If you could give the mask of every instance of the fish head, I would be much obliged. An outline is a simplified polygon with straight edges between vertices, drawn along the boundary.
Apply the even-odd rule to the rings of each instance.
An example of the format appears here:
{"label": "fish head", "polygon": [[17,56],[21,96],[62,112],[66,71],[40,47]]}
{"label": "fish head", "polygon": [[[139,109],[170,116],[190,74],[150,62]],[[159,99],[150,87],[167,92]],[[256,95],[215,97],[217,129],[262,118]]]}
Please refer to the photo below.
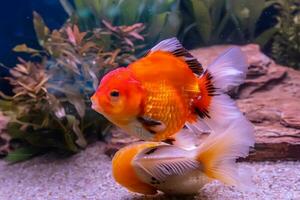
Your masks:
{"label": "fish head", "polygon": [[109,120],[117,125],[122,126],[126,125],[140,113],[141,109],[141,104],[143,96],[143,91],[140,82],[136,80],[132,73],[126,68],[119,68],[112,71],[105,75],[101,81],[98,88],[91,98],[92,104],[92,108],[98,112],[103,115]]}

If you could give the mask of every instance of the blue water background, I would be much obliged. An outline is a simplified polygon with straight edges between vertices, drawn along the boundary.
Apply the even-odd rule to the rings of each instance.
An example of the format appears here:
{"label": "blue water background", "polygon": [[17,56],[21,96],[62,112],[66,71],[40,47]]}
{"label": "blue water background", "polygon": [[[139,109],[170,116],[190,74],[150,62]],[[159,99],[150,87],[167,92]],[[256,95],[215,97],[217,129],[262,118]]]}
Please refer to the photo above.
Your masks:
{"label": "blue water background", "polygon": [[[64,22],[67,18],[67,15],[61,6],[58,0],[2,0],[0,6],[0,62],[6,65],[11,67],[15,65],[17,61],[17,56],[21,56],[12,51],[13,47],[19,44],[25,43],[31,47],[38,48],[38,45],[33,27],[32,16],[33,11],[36,11],[41,14],[46,23],[51,29],[55,28],[59,28]],[[0,79],[0,90],[7,90],[7,86],[6,82]],[[0,77],[6,76],[8,73],[8,71],[0,67]]]}

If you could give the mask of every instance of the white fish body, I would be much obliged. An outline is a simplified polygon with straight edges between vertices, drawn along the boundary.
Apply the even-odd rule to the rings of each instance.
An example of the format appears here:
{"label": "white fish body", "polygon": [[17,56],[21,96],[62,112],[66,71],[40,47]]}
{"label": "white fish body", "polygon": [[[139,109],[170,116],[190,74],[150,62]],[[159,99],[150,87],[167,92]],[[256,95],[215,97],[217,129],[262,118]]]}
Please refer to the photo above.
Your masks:
{"label": "white fish body", "polygon": [[235,162],[238,157],[244,157],[248,155],[249,147],[254,145],[253,130],[252,126],[246,119],[241,119],[236,121],[225,131],[221,134],[212,134],[206,138],[200,146],[191,150],[184,149],[177,146],[161,144],[154,147],[147,148],[137,154],[132,162],[135,172],[142,182],[146,183],[166,193],[173,194],[193,194],[198,193],[201,188],[212,179],[216,179],[230,185],[234,185],[241,188],[247,188],[250,182],[248,174],[240,174]]}

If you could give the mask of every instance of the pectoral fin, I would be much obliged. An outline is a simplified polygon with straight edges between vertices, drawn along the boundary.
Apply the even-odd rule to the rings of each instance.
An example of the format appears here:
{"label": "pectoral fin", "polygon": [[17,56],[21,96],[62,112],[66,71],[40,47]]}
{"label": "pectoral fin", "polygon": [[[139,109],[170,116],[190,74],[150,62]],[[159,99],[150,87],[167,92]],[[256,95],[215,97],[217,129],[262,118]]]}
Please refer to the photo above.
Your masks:
{"label": "pectoral fin", "polygon": [[144,150],[135,158],[133,163],[135,167],[137,167],[141,169],[155,179],[160,181],[164,181],[168,177],[174,175],[182,175],[192,170],[201,168],[200,163],[193,159],[186,156],[186,151],[170,145],[165,145],[161,146],[148,148]]}
{"label": "pectoral fin", "polygon": [[158,132],[161,132],[165,130],[166,129],[166,125],[162,122],[148,117],[142,116],[138,117],[137,119],[145,128],[146,129],[150,132],[154,134]]}
{"label": "pectoral fin", "polygon": [[153,139],[155,135],[155,133],[151,132],[147,129],[145,127],[142,123],[137,120],[133,120],[128,126],[120,127],[122,128],[128,132],[129,134],[134,136],[138,138],[143,140],[147,140],[148,141]]}

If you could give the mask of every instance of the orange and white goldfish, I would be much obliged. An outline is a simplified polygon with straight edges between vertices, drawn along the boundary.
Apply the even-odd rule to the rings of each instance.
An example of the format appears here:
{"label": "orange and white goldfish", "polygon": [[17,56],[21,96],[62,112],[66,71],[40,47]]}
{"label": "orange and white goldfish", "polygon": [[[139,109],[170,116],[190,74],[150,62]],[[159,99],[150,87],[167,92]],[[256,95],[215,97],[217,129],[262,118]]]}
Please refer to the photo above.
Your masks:
{"label": "orange and white goldfish", "polygon": [[98,88],[91,98],[92,104],[92,108],[100,113],[113,123],[126,131],[130,134],[142,139],[150,141],[162,141],[173,135],[184,127],[184,125],[193,130],[207,130],[208,128],[216,132],[226,129],[233,120],[243,116],[231,98],[225,94],[229,88],[236,86],[242,83],[246,75],[247,67],[247,63],[244,55],[238,47],[230,49],[216,60],[204,70],[201,65],[179,42],[176,38],[171,38],[163,41],[152,48],[146,56],[132,63],[126,67],[119,68],[110,72],[104,76],[100,83]]}
{"label": "orange and white goldfish", "polygon": [[191,150],[187,150],[174,145],[170,145],[163,142],[142,142],[134,143],[123,148],[118,151],[113,158],[112,163],[112,170],[113,176],[117,183],[126,188],[130,191],[147,195],[153,195],[160,191],[169,194],[196,194],[206,184],[214,179],[218,180],[226,184],[236,186],[240,189],[252,189],[251,180],[251,172],[246,170],[242,170],[237,167],[236,162],[236,158],[248,156],[249,147],[254,145],[253,127],[247,120],[238,120],[230,124],[226,130],[219,134],[211,134],[198,146]]}

